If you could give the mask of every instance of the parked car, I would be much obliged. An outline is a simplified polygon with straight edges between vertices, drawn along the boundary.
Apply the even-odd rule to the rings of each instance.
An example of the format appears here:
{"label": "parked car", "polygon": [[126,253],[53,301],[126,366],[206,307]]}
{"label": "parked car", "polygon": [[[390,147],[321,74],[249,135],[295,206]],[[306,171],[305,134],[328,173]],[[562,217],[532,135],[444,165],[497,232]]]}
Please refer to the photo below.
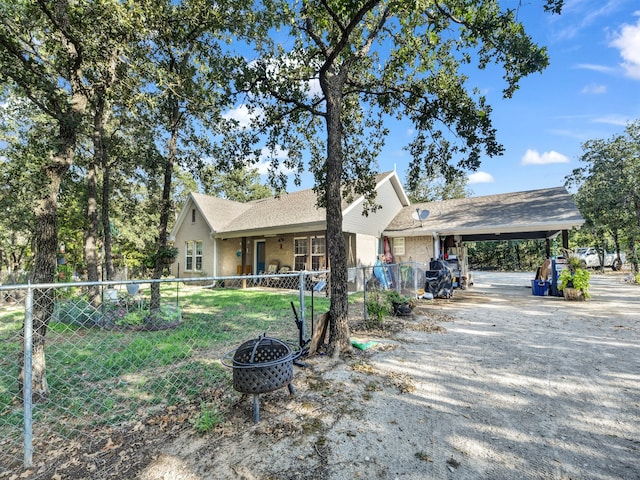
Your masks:
{"label": "parked car", "polygon": [[[601,257],[597,250],[593,247],[576,248],[576,254],[586,268],[599,268],[601,265]],[[620,259],[615,252],[604,252],[604,261],[602,264],[603,267],[610,267],[615,271],[619,271],[624,263],[626,262],[626,254],[620,251]]]}

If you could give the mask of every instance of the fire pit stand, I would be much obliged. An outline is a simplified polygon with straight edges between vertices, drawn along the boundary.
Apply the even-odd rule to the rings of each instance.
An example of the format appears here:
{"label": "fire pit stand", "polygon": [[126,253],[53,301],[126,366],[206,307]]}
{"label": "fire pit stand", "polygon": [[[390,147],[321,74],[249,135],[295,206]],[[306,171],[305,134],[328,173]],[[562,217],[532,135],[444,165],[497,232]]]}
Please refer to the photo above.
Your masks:
{"label": "fire pit stand", "polygon": [[242,394],[253,394],[253,419],[256,424],[259,420],[259,395],[287,386],[290,394],[294,394],[294,389],[292,384],[294,355],[290,347],[285,343],[277,339],[262,335],[257,338],[243,343],[235,350],[224,355],[221,360],[224,365],[233,369],[233,388]]}

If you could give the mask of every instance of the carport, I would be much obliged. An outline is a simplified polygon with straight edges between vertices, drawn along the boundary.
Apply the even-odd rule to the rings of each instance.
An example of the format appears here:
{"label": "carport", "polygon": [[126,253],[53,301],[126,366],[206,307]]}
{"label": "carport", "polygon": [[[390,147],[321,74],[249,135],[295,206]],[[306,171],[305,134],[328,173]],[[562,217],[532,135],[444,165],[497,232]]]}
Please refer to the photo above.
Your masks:
{"label": "carport", "polygon": [[[415,204],[403,208],[382,234],[390,238],[423,237],[432,258],[440,258],[445,253],[455,252],[461,254],[464,250],[464,244],[469,242],[538,239],[546,239],[546,257],[552,256],[551,241],[560,237],[562,248],[568,248],[568,231],[573,228],[580,227],[585,221],[576,206],[571,196],[564,187],[551,188],[467,198]],[[411,258],[421,260],[420,253],[416,247]],[[461,270],[466,271],[466,259],[462,254]],[[425,257],[423,261],[431,260]]]}

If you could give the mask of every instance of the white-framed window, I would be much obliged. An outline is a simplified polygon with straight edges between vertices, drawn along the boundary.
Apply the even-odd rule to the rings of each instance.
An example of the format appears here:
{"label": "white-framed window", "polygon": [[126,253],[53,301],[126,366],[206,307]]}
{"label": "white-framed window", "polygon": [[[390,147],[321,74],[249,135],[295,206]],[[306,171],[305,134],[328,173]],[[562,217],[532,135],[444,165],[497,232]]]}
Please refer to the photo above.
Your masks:
{"label": "white-framed window", "polygon": [[185,271],[202,271],[202,259],[203,241],[185,241]]}
{"label": "white-framed window", "polygon": [[316,236],[311,238],[311,270],[321,270],[326,268],[326,244],[324,236]]}
{"label": "white-framed window", "polygon": [[294,270],[321,270],[326,268],[326,241],[324,236],[312,236],[310,237],[298,237],[294,238]]}
{"label": "white-framed window", "polygon": [[294,270],[302,271],[307,269],[307,265],[309,249],[308,247],[309,245],[308,238],[304,237],[295,237],[294,240]]}
{"label": "white-framed window", "polygon": [[393,251],[394,255],[405,255],[405,238],[403,237],[396,237],[394,238],[393,239]]}

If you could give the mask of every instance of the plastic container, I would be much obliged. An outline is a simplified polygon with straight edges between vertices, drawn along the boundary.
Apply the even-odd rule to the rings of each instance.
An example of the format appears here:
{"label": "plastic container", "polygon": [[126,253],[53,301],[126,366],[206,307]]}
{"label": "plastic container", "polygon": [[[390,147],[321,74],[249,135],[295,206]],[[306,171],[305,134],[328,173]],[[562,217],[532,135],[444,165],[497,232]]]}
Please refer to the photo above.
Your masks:
{"label": "plastic container", "polygon": [[542,280],[532,280],[531,282],[532,290],[532,294],[536,296],[543,296],[548,295],[549,288],[550,282]]}

